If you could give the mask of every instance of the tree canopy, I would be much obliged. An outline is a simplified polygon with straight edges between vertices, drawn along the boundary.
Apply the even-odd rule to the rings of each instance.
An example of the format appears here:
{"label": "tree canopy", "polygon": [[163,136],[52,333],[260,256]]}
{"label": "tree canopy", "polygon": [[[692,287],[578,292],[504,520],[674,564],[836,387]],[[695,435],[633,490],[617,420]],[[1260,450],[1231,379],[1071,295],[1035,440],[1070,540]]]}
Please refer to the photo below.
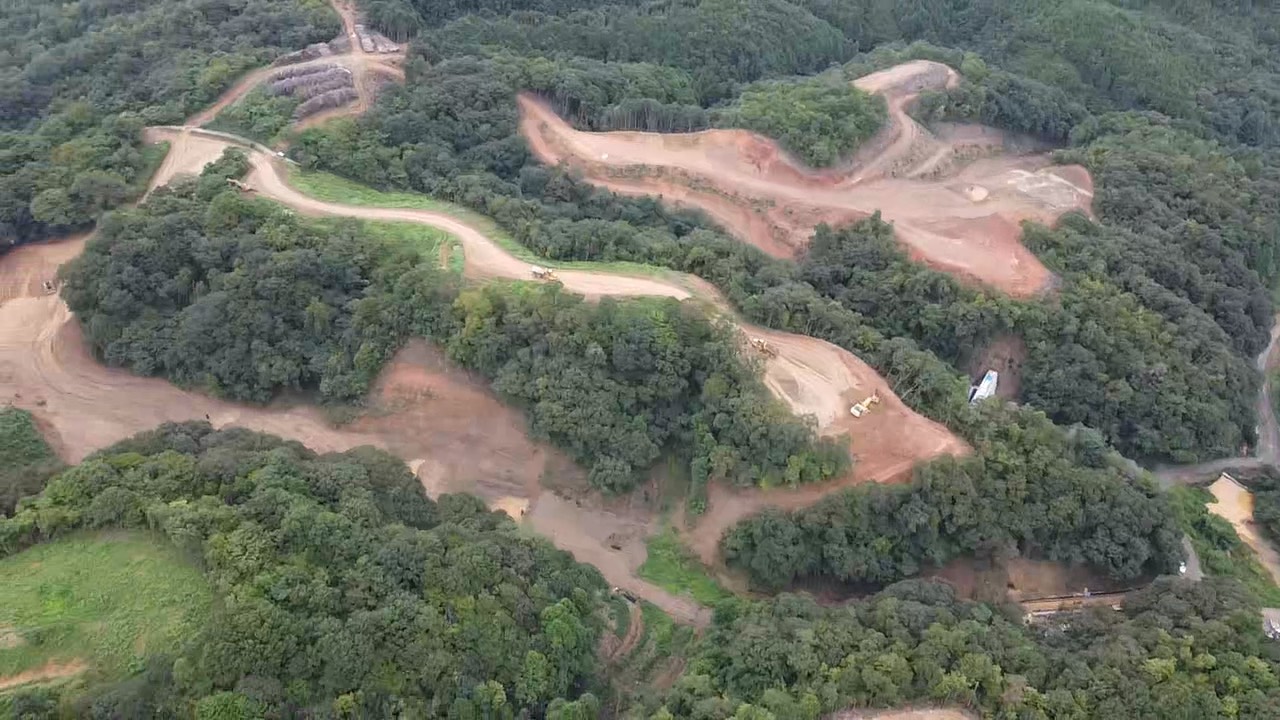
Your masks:
{"label": "tree canopy", "polygon": [[0,15],[0,163],[0,248],[77,231],[93,223],[102,212],[138,196],[163,155],[142,146],[143,126],[176,123],[213,100],[243,72],[266,63],[282,52],[336,36],[341,29],[335,13],[321,4],[279,0],[245,3],[234,0],[129,0],[105,2],[98,0],[35,0],[7,6]]}
{"label": "tree canopy", "polygon": [[594,654],[602,622],[596,610],[605,587],[598,573],[542,540],[521,532],[505,514],[489,512],[476,497],[446,495],[433,502],[401,461],[369,447],[321,457],[296,443],[242,430],[213,431],[205,422],[165,426],[110,447],[54,478],[45,492],[11,519],[0,519],[0,555],[84,528],[146,528],[178,548],[206,574],[217,596],[210,622],[176,657],[154,656],[135,678],[94,689],[75,700],[74,717],[186,717],[209,718],[305,716],[333,718],[394,716],[511,718],[524,711],[540,714],[558,697],[576,700],[596,682]]}

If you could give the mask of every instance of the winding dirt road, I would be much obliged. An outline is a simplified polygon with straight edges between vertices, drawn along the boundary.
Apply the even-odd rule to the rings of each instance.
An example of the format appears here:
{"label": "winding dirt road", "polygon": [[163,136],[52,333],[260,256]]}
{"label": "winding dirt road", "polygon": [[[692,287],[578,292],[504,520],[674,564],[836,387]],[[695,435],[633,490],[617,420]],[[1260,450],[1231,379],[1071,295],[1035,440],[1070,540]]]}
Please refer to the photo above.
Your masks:
{"label": "winding dirt road", "polygon": [[[222,401],[96,363],[61,299],[43,292],[42,281],[53,276],[56,266],[78,255],[84,238],[76,241],[19,248],[0,261],[0,286],[7,289],[0,319],[0,395],[36,413],[63,457],[72,463],[97,449],[162,422],[209,418],[216,426],[237,425],[296,439],[319,451],[338,451],[365,444],[385,448],[409,461],[431,492],[469,490],[498,506],[524,509],[532,526],[578,557],[599,567],[610,582],[653,602],[681,621],[704,626],[710,613],[687,598],[678,597],[638,579],[636,571],[644,555],[620,557],[604,541],[622,523],[634,523],[640,538],[648,531],[646,523],[579,506],[540,490],[536,479],[551,466],[559,473],[578,472],[553,449],[529,442],[517,411],[503,406],[477,380],[443,366],[410,383],[405,378],[421,374],[422,361],[399,355],[382,377],[372,399],[380,410],[345,428],[334,428],[317,408],[280,402],[263,408]],[[943,427],[909,410],[873,370],[847,351],[819,340],[743,325],[744,333],[767,339],[779,353],[765,363],[765,383],[797,412],[814,414],[824,434],[849,433],[858,464],[849,478],[792,492],[713,490],[717,509],[694,531],[709,540],[698,551],[710,560],[720,529],[768,504],[796,505],[850,483],[901,478],[914,462],[945,453],[964,453],[968,448]],[[527,279],[528,267],[474,228],[448,215],[417,210],[364,207],[321,202],[295,191],[282,179],[282,161],[258,146],[239,142],[253,163],[245,183],[262,195],[309,214],[424,223],[456,235],[463,242],[466,277]],[[726,305],[710,285],[690,276],[679,281],[565,270],[559,276],[568,290],[588,295],[651,295],[702,299],[719,308]],[[148,139],[170,141],[170,154],[156,183],[196,172],[234,142],[225,135],[191,128],[150,128]],[[870,416],[857,421],[847,414],[847,404],[875,391],[883,401]],[[478,424],[507,428],[488,439]]]}
{"label": "winding dirt road", "polygon": [[[710,622],[709,610],[639,579],[637,572],[645,557],[643,539],[653,531],[653,518],[586,507],[543,490],[539,477],[572,477],[583,472],[557,450],[528,440],[521,413],[500,403],[484,381],[452,367],[422,342],[413,342],[388,365],[370,396],[370,413],[339,429],[314,406],[282,400],[263,407],[223,401],[97,363],[61,298],[45,292],[42,283],[53,278],[57,267],[81,253],[85,237],[16,249],[0,260],[0,397],[33,412],[62,458],[73,463],[98,449],[166,421],[207,419],[216,426],[236,425],[295,439],[322,453],[366,445],[378,446],[405,459],[430,493],[468,491],[528,523],[582,561],[596,565],[610,582],[656,604],[679,621],[701,626]],[[902,479],[916,462],[945,454],[965,454],[970,449],[943,426],[909,410],[876,372],[848,351],[814,338],[777,332],[737,322],[744,336],[766,339],[778,353],[762,360],[765,385],[798,414],[813,416],[822,435],[847,435],[857,463],[853,472],[839,481],[793,491],[712,489],[713,511],[692,530],[700,556],[713,561],[715,544],[724,528],[767,505],[799,506],[847,484]],[[170,142],[170,150],[147,192],[184,175],[194,175],[233,145],[243,149],[252,163],[245,184],[255,192],[305,214],[420,223],[452,233],[463,244],[465,277],[477,281],[498,278],[528,280],[529,267],[473,227],[449,215],[421,210],[370,207],[321,202],[288,186],[282,160],[257,143],[196,127],[271,75],[269,69],[249,74],[186,126],[147,128],[146,140]],[[557,276],[567,290],[586,296],[661,296],[705,301],[735,322],[731,308],[714,287],[696,277],[672,274],[659,278],[564,269]],[[882,400],[869,416],[854,420],[847,408],[874,392]],[[609,541],[622,527],[635,539],[621,552],[612,550]],[[358,41],[351,56],[323,57],[324,62],[359,62]],[[353,35],[353,15],[344,13],[344,23]]]}
{"label": "winding dirt road", "polygon": [[[776,350],[776,356],[763,359],[765,385],[797,414],[814,416],[820,433],[827,436],[847,435],[856,462],[853,472],[841,480],[793,489],[746,490],[717,486],[710,488],[711,508],[689,533],[689,540],[700,557],[708,563],[715,560],[720,534],[737,521],[768,506],[802,507],[841,487],[866,482],[883,482],[905,479],[916,462],[946,454],[965,455],[970,448],[945,427],[909,409],[875,371],[855,355],[831,343],[801,335],[779,332],[738,321],[744,336],[763,338]],[[449,215],[421,210],[371,207],[329,203],[304,195],[286,183],[283,161],[259,149],[243,146],[253,166],[244,183],[263,196],[306,214],[422,223],[450,232],[460,239],[464,250],[464,276],[477,280],[498,278],[528,280],[529,265],[511,256],[484,234]],[[697,277],[674,275],[674,280],[560,269],[556,275],[567,290],[587,296],[663,296],[681,299],[699,297],[732,318],[730,307],[714,287]],[[183,142],[197,142],[203,150],[185,153],[185,157],[204,158],[211,144],[234,145],[225,135],[190,129],[151,128],[151,139],[171,142],[171,153],[180,152]],[[848,412],[851,405],[875,393],[881,400],[868,417],[855,418]]]}
{"label": "winding dirt road", "polygon": [[1093,188],[1087,172],[1080,166],[1053,166],[1046,155],[1001,155],[1007,134],[977,125],[950,126],[937,135],[919,125],[905,110],[922,90],[952,87],[959,78],[947,65],[917,60],[863,77],[854,85],[886,97],[891,117],[887,127],[857,154],[848,168],[817,172],[797,164],[772,141],[744,130],[714,130],[685,134],[630,132],[591,133],[575,130],[540,100],[529,94],[519,96],[520,129],[535,156],[549,164],[564,163],[582,173],[588,182],[628,195],[656,195],[674,205],[699,209],[749,243],[777,257],[791,257],[803,249],[817,224],[843,225],[881,211],[913,258],[966,280],[988,285],[1014,296],[1029,297],[1047,290],[1052,274],[1019,241],[1023,219],[1050,223],[1071,209],[1089,212]]}

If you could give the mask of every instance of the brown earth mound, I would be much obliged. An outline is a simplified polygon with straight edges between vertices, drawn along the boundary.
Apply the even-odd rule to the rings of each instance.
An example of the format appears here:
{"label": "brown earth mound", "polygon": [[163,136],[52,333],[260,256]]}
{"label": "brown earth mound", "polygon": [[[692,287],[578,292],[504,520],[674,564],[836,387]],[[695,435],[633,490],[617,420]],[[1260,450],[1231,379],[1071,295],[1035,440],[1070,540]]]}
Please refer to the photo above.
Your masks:
{"label": "brown earth mound", "polygon": [[1093,191],[1086,172],[1080,167],[1054,168],[1046,155],[999,155],[1008,137],[991,127],[953,125],[937,136],[915,122],[904,110],[922,89],[950,87],[958,80],[953,70],[934,62],[916,61],[861,78],[854,85],[886,96],[891,122],[843,168],[819,172],[798,165],[775,142],[743,130],[714,130],[685,134],[630,132],[589,133],[575,130],[530,94],[519,96],[520,128],[535,155],[547,163],[564,163],[581,172],[588,181],[623,194],[656,195],[677,206],[697,208],[750,243],[775,256],[788,258],[804,248],[817,223],[844,224],[881,211],[913,258],[938,269],[1024,298],[1049,288],[1052,275],[1019,241],[1021,220],[1052,222],[1069,210],[1089,211]]}

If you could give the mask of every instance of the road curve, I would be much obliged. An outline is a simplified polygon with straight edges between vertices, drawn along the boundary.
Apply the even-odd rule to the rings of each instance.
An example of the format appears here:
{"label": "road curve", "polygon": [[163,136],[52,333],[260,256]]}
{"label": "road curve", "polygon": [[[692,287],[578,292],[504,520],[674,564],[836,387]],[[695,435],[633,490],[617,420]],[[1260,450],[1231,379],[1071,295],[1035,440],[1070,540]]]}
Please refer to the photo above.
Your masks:
{"label": "road curve", "polygon": [[[764,361],[764,384],[797,413],[816,415],[821,433],[851,435],[851,450],[860,460],[853,475],[837,481],[791,491],[757,491],[735,501],[726,499],[716,522],[706,524],[706,536],[769,504],[792,505],[801,498],[810,501],[850,483],[891,480],[906,473],[917,461],[944,454],[966,454],[970,449],[943,426],[909,410],[876,372],[845,349],[811,337],[773,331],[737,321],[743,334],[766,338],[777,353]],[[263,196],[308,215],[422,223],[445,231],[458,238],[464,249],[464,275],[471,279],[529,279],[529,264],[514,257],[479,230],[454,217],[426,210],[361,206],[326,202],[304,195],[286,182],[285,162],[268,149],[230,134],[185,127],[148,127],[147,140],[170,142],[170,154],[152,185],[165,184],[179,175],[195,173],[233,145],[244,151],[252,164],[244,185]],[[714,287],[699,278],[673,273],[662,279],[566,269],[556,272],[565,289],[588,297],[615,296],[652,296],[702,299],[736,323],[729,305]],[[606,577],[612,584],[632,590],[683,622],[705,627],[709,612],[690,599],[673,595],[630,574]],[[874,392],[879,394],[882,403],[871,417],[853,421],[847,412],[848,404]],[[589,563],[596,548],[566,548]]]}

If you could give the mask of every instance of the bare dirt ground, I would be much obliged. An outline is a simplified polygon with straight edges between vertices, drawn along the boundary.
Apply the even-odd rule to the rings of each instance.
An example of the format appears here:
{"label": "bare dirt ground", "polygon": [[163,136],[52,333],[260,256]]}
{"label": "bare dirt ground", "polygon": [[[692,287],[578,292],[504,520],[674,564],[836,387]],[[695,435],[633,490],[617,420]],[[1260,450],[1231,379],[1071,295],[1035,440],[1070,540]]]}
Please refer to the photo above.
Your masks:
{"label": "bare dirt ground", "polygon": [[31,684],[42,683],[74,676],[87,670],[88,665],[79,659],[65,662],[50,662],[39,668],[8,676],[0,676],[0,691]]}
{"label": "bare dirt ground", "polygon": [[[636,573],[645,556],[644,540],[655,530],[651,511],[608,507],[596,500],[567,500],[544,490],[547,476],[574,485],[582,472],[557,451],[527,440],[522,417],[491,394],[483,381],[452,368],[424,344],[410,344],[388,366],[371,395],[371,411],[350,425],[338,429],[315,407],[282,401],[263,408],[229,403],[96,363],[61,299],[43,292],[42,279],[81,250],[81,240],[23,248],[0,260],[4,310],[0,314],[0,397],[32,410],[62,457],[72,463],[97,449],[163,422],[208,418],[215,426],[238,425],[298,440],[318,451],[338,451],[369,443],[404,457],[431,493],[470,491],[525,522],[582,561],[595,565],[612,584],[631,590],[683,622],[705,626],[710,611],[639,579]],[[849,433],[859,467],[844,481],[798,491],[736,492],[713,488],[724,506],[712,521],[724,527],[765,505],[806,503],[848,483],[901,478],[916,460],[967,449],[940,426],[908,410],[875,372],[850,353],[818,340],[741,325],[745,334],[767,338],[780,352],[765,364],[765,383],[798,413],[813,413],[823,434]],[[168,140],[172,147],[151,187],[200,170],[233,144],[247,150],[253,167],[245,183],[257,192],[306,214],[424,223],[456,235],[464,246],[465,277],[527,279],[529,268],[476,229],[447,215],[419,210],[374,208],[319,202],[296,191],[284,182],[280,161],[263,148],[233,136],[186,127],[148,129],[148,141]],[[698,297],[727,313],[727,305],[709,284],[692,277],[668,280],[562,269],[557,275],[566,289],[593,298],[610,295]],[[846,406],[873,391],[883,400],[870,417],[854,422]],[[221,103],[245,91],[241,83]],[[697,530],[711,538],[715,524]]]}
{"label": "bare dirt ground", "polygon": [[996,370],[999,375],[996,396],[1002,398],[1015,401],[1019,400],[1023,368],[1027,353],[1026,345],[1022,338],[1015,335],[1008,335],[996,338],[972,358],[967,366],[970,379],[976,384],[988,369]]}
{"label": "bare dirt ground", "polygon": [[685,134],[629,132],[588,133],[575,130],[530,94],[520,96],[521,130],[535,155],[547,163],[565,163],[582,172],[588,181],[624,194],[656,195],[675,205],[700,209],[750,243],[775,256],[788,258],[804,248],[817,223],[841,224],[867,217],[878,210],[890,221],[912,257],[938,269],[1025,298],[1049,289],[1052,275],[1019,241],[1023,219],[1050,223],[1069,210],[1090,211],[1092,183],[1083,167],[1054,167],[1046,155],[1002,155],[1008,137],[993,128],[953,125],[937,136],[915,122],[904,110],[922,89],[948,87],[956,82],[956,74],[944,65],[916,60],[863,78],[854,85],[885,95],[890,111],[890,124],[856,155],[849,167],[819,172],[798,165],[772,141],[743,130],[714,130]]}
{"label": "bare dirt ground", "polygon": [[219,159],[227,144],[225,141],[201,134],[192,135],[189,130],[183,130],[177,133],[166,133],[148,129],[144,131],[144,142],[151,143],[166,141],[170,142],[170,148],[161,165],[148,185],[147,194],[158,188],[172,183],[175,179],[185,176],[198,176],[205,166]]}
{"label": "bare dirt ground", "polygon": [[[708,487],[708,509],[683,535],[685,541],[708,566],[716,562],[719,541],[723,533],[739,521],[768,507],[793,509],[810,506],[831,492],[866,482],[896,482],[909,480],[914,464],[943,455],[966,455],[970,448],[945,427],[909,409],[873,369],[851,353],[822,340],[746,326],[749,335],[764,338],[778,350],[778,356],[765,362],[765,384],[798,415],[813,415],[818,421],[819,433],[825,436],[847,435],[855,463],[852,473],[831,482],[776,489],[737,488],[714,482]],[[868,415],[854,419],[848,408],[874,393],[881,398]]]}
{"label": "bare dirt ground", "polygon": [[1253,496],[1246,488],[1227,476],[1223,476],[1208,488],[1218,502],[1207,504],[1208,510],[1230,522],[1239,536],[1256,554],[1259,561],[1272,577],[1275,582],[1280,583],[1280,555],[1268,540],[1261,535],[1253,519]]}
{"label": "bare dirt ground", "polygon": [[[824,435],[849,434],[852,451],[859,458],[853,473],[841,481],[794,490],[744,491],[712,487],[712,510],[693,531],[699,556],[713,559],[720,532],[740,519],[768,505],[799,507],[847,484],[905,478],[914,462],[946,453],[966,453],[964,444],[939,425],[909,410],[871,368],[849,352],[820,340],[743,325],[743,334],[765,338],[778,349],[778,356],[765,363],[765,383],[798,414],[814,414]],[[507,507],[525,510],[532,525],[583,560],[599,566],[609,580],[649,599],[660,597],[671,614],[698,622],[706,621],[695,605],[674,597],[664,597],[634,575],[644,558],[643,538],[652,530],[649,517],[632,521],[636,530],[625,552],[612,549],[608,539],[624,521],[609,511],[574,508],[575,521],[567,521],[565,502],[548,494],[519,493],[509,487],[499,492],[469,487],[492,501],[507,497]],[[302,195],[284,182],[279,161],[263,151],[247,147],[253,168],[245,182],[259,193],[304,213],[426,223],[456,235],[463,245],[467,278],[527,278],[528,267],[474,228],[446,215],[419,210],[375,208],[327,203]],[[558,276],[568,290],[586,295],[653,295],[686,298],[696,295],[723,309],[724,302],[707,283],[688,277],[681,284],[652,278],[564,270]],[[169,140],[180,158],[187,158],[193,164],[167,163],[167,173],[197,173],[207,158],[217,156],[213,144],[232,145],[226,138],[199,130],[152,128],[154,138]],[[467,488],[467,483],[447,489],[429,478],[446,477],[465,468],[438,467],[439,460],[376,432],[378,443],[410,461],[423,460],[418,470],[433,490]],[[848,406],[875,391],[882,400],[869,417],[854,419],[848,413]],[[181,152],[184,143],[199,140],[202,152]],[[366,425],[358,424],[348,431],[368,431]],[[321,440],[316,429],[311,444]],[[519,502],[522,496],[530,501],[526,507]]]}

